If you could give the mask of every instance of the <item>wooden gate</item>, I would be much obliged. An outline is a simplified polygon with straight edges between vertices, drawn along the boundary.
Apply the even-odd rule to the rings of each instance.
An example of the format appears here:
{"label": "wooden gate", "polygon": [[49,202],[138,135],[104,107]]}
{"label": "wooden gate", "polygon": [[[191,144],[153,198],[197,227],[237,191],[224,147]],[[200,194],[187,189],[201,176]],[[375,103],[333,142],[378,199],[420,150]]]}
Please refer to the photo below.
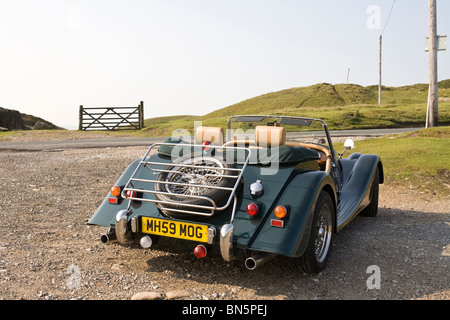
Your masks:
{"label": "wooden gate", "polygon": [[143,101],[141,101],[138,106],[126,107],[85,107],[80,104],[79,113],[79,130],[141,130],[144,126],[144,122]]}

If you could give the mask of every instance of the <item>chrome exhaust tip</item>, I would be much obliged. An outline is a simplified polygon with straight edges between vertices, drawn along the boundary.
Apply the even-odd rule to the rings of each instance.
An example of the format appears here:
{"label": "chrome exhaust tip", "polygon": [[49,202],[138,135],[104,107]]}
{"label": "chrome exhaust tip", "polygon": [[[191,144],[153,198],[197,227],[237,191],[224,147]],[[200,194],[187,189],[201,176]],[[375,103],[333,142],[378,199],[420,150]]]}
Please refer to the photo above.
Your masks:
{"label": "chrome exhaust tip", "polygon": [[245,260],[245,267],[249,270],[254,270],[258,267],[266,263],[274,258],[277,254],[273,253],[260,253],[258,254],[250,257]]}
{"label": "chrome exhaust tip", "polygon": [[111,243],[112,242],[117,241],[117,237],[116,237],[115,233],[111,232],[110,233],[104,234],[101,235],[100,240],[103,244]]}

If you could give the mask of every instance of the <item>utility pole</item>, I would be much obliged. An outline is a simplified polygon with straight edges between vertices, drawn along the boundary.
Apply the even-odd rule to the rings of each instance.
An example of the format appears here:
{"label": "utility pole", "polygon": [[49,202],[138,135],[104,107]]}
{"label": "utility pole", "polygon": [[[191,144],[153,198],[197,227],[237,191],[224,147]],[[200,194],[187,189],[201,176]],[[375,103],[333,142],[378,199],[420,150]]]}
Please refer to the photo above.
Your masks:
{"label": "utility pole", "polygon": [[348,67],[347,78],[347,85],[349,81],[349,79],[350,67],[349,69]]}
{"label": "utility pole", "polygon": [[381,105],[381,80],[382,70],[381,72],[382,65],[381,61],[382,55],[382,35],[380,35],[379,40],[379,77],[378,94],[378,104]]}
{"label": "utility pole", "polygon": [[437,63],[437,29],[436,6],[436,0],[429,0],[429,39],[430,43],[429,50],[429,88],[427,108],[426,123],[426,128],[430,127],[434,127],[438,125],[438,86]]}

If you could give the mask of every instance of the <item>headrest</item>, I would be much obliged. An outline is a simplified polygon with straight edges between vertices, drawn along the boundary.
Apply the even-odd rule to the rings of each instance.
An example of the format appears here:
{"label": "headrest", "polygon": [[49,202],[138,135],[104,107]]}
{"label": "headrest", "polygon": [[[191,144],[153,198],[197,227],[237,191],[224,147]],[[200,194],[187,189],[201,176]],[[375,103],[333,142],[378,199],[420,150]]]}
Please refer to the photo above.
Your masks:
{"label": "headrest", "polygon": [[255,131],[255,139],[256,145],[260,146],[265,147],[277,146],[284,145],[286,140],[286,132],[284,127],[266,126],[256,126]]}
{"label": "headrest", "polygon": [[196,128],[195,140],[197,144],[201,144],[206,141],[208,141],[214,144],[215,145],[219,146],[223,145],[224,141],[224,132],[223,128],[219,127],[206,127],[200,126]]}

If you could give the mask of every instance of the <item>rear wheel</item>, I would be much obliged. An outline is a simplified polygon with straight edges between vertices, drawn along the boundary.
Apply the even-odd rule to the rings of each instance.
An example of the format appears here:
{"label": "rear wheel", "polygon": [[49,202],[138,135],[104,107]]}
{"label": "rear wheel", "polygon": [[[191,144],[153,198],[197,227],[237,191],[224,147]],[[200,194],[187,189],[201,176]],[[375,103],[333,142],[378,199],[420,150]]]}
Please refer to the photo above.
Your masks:
{"label": "rear wheel", "polygon": [[300,271],[309,274],[317,273],[324,269],[329,259],[333,233],[334,227],[334,222],[335,210],[332,198],[327,191],[321,191],[315,207],[310,236],[305,253],[301,257],[293,259],[295,267]]}

